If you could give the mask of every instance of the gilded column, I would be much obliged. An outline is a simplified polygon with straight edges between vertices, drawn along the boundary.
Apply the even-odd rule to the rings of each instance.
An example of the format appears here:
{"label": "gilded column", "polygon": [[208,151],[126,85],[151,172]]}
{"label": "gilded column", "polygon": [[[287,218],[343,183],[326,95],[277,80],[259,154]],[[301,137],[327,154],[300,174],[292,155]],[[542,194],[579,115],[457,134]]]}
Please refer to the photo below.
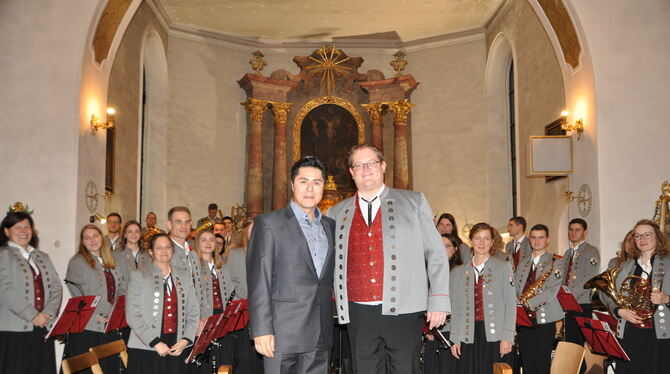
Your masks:
{"label": "gilded column", "polygon": [[376,147],[379,151],[383,152],[383,115],[385,111],[382,103],[376,103],[372,104],[360,104],[368,112],[371,123],[371,144]]}
{"label": "gilded column", "polygon": [[247,152],[248,158],[246,185],[247,197],[247,217],[252,218],[263,213],[263,160],[262,137],[262,128],[264,112],[268,105],[268,101],[254,99],[249,97],[246,102],[241,103],[249,114],[249,124],[247,140],[248,146]]}
{"label": "gilded column", "polygon": [[394,120],[394,174],[393,178],[394,188],[405,189],[409,189],[409,165],[407,133],[408,117],[411,109],[414,105],[409,103],[407,99],[400,101],[389,103],[389,110],[393,112]]}
{"label": "gilded column", "polygon": [[273,171],[272,196],[272,210],[278,209],[284,206],[288,203],[288,186],[287,163],[286,130],[288,113],[293,103],[288,103],[270,102],[272,108],[273,114],[275,131],[274,136]]}

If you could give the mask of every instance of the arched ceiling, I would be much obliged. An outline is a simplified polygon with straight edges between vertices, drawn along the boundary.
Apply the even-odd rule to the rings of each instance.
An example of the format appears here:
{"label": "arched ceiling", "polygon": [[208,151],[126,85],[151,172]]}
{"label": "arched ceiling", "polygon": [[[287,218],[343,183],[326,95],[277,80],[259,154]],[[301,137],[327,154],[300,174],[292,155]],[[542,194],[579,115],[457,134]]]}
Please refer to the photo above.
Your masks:
{"label": "arched ceiling", "polygon": [[375,39],[400,41],[405,42],[483,28],[505,0],[342,0],[338,1],[302,0],[153,0],[162,8],[171,25],[180,25],[192,29],[218,33],[230,36],[267,42],[294,41],[329,41],[335,39]]}

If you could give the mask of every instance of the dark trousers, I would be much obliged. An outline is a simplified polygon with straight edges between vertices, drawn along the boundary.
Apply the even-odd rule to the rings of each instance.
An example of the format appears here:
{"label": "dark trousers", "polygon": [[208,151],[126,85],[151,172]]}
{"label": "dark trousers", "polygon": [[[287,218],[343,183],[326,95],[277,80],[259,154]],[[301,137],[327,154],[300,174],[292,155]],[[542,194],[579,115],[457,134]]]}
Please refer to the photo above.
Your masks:
{"label": "dark trousers", "polygon": [[578,345],[583,346],[585,341],[584,337],[574,317],[579,317],[592,318],[592,304],[580,304],[583,310],[581,313],[572,311],[567,311],[565,315],[565,341],[577,344]]}
{"label": "dark trousers", "polygon": [[284,353],[276,351],[273,358],[264,357],[263,362],[265,374],[328,374],[330,360],[329,356],[330,352],[330,347],[326,347],[321,337],[319,340],[315,349],[309,352],[297,353]]}
{"label": "dark trousers", "polygon": [[524,374],[549,374],[551,365],[551,354],[555,337],[555,323],[535,325],[531,327],[517,326],[517,338],[522,364]]}
{"label": "dark trousers", "polygon": [[381,315],[381,305],[375,306],[362,305],[351,302],[349,304],[350,323],[348,327],[354,366],[356,374],[374,374],[378,373],[401,374],[419,374],[419,352],[424,316],[424,312],[411,313],[395,316]]}

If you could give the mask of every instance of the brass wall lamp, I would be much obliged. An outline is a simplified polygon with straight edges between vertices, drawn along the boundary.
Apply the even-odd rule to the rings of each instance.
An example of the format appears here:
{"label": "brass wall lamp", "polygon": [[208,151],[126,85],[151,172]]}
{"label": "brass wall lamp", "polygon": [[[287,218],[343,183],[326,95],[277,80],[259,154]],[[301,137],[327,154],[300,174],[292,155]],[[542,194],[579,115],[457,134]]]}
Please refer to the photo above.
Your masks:
{"label": "brass wall lamp", "polygon": [[576,131],[578,134],[578,139],[579,141],[584,130],[583,123],[583,119],[581,118],[577,119],[573,124],[569,124],[568,119],[569,111],[563,110],[561,113],[561,129],[565,131]]}
{"label": "brass wall lamp", "polygon": [[114,108],[108,107],[106,111],[107,115],[107,118],[106,122],[101,122],[99,118],[96,114],[92,114],[90,122],[91,126],[91,134],[94,135],[96,134],[98,130],[105,130],[109,129],[114,128],[115,124],[115,116],[116,112]]}

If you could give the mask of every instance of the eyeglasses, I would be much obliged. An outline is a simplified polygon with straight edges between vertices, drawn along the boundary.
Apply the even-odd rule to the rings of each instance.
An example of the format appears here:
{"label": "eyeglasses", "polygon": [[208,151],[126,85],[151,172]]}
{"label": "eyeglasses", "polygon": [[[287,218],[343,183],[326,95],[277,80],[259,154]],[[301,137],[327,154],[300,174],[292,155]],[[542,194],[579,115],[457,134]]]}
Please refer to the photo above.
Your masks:
{"label": "eyeglasses", "polygon": [[375,161],[371,161],[363,163],[356,163],[351,166],[355,170],[361,170],[367,167],[367,168],[371,169],[379,167],[382,161],[378,160],[373,160]]}
{"label": "eyeglasses", "polygon": [[646,239],[651,239],[654,234],[653,232],[644,232],[646,233],[639,234],[635,234],[634,237],[635,240],[639,240],[643,238]]}

